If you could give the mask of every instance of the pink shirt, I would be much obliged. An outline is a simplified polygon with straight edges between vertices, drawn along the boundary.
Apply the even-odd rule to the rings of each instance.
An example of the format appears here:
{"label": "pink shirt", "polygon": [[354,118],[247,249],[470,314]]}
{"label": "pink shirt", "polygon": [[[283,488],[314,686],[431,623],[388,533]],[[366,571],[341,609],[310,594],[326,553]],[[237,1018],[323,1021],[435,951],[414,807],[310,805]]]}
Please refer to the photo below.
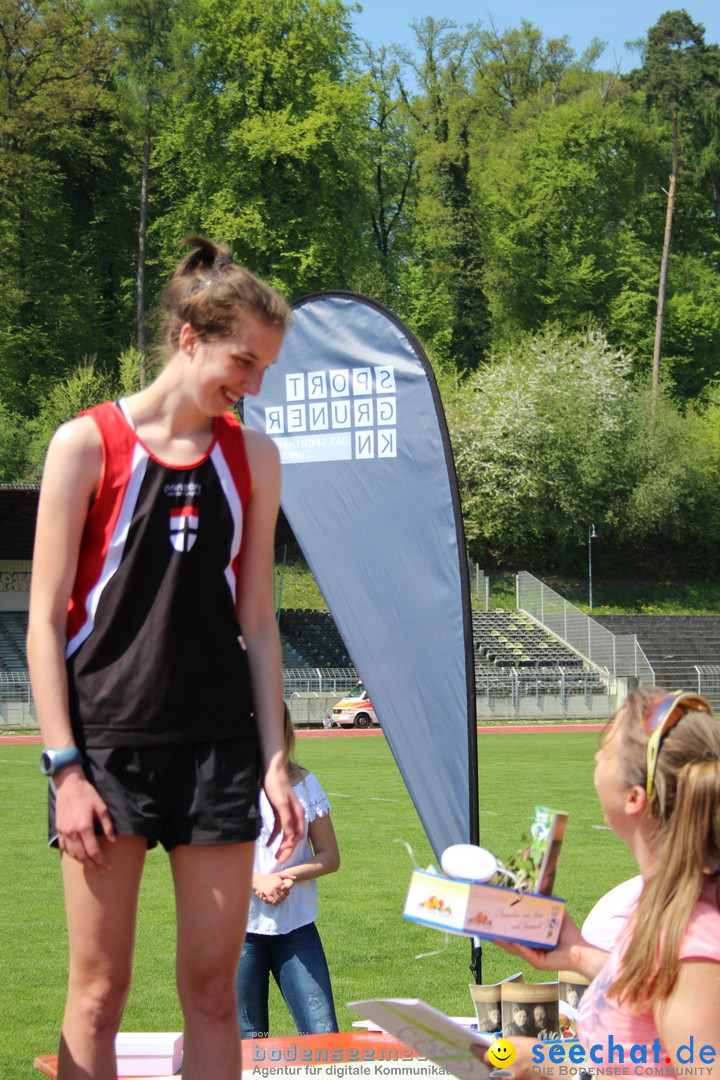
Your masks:
{"label": "pink shirt", "polygon": [[[648,1076],[648,1066],[657,1065],[665,1078],[675,1076],[668,1071],[667,1055],[661,1045],[651,1008],[640,1007],[634,1014],[629,1004],[607,996],[607,990],[621,972],[623,954],[629,942],[629,932],[623,931],[604,968],[592,982],[582,998],[578,1015],[578,1036],[590,1058],[590,1064],[618,1068],[622,1072]],[[693,958],[720,962],[720,913],[716,900],[716,883],[709,882],[694,909],[679,954],[681,960]]]}

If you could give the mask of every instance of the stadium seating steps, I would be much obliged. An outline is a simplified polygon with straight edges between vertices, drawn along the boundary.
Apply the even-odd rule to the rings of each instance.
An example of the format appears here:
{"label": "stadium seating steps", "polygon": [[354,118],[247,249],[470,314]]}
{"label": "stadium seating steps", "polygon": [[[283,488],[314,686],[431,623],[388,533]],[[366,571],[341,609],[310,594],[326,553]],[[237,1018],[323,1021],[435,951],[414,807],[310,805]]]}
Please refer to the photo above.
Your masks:
{"label": "stadium seating steps", "polygon": [[[555,667],[561,665],[567,670],[581,670],[584,665],[580,657],[521,611],[473,612],[473,635],[477,670],[481,671],[491,665],[494,669]],[[352,660],[329,612],[315,609],[288,609],[280,612],[279,623],[285,667],[338,668],[353,667]],[[0,612],[0,670],[26,670],[25,641],[27,626],[27,612]]]}
{"label": "stadium seating steps", "polygon": [[[607,690],[606,680],[575,652],[521,611],[495,611],[473,613],[473,637],[477,688],[479,693],[502,697],[510,693],[510,681],[515,678],[519,693],[537,695],[557,693],[558,682],[562,677],[567,693],[601,693]],[[335,668],[351,666],[352,662],[332,617],[328,612],[309,609],[290,609],[281,612],[279,623],[285,668]]]}
{"label": "stadium seating steps", "polygon": [[5,611],[0,613],[0,671],[9,672],[27,672],[27,664],[25,642],[27,631],[27,611]]}
{"label": "stadium seating steps", "polygon": [[[479,693],[507,694],[507,681],[514,678],[522,693],[553,693],[561,675],[569,692],[602,693],[606,687],[601,675],[570,648],[521,610],[472,611],[472,620],[476,682]],[[656,683],[669,688],[697,686],[695,664],[720,664],[720,616],[595,615],[596,621],[614,634],[635,634],[655,672]],[[353,662],[329,612],[315,609],[287,609],[279,614],[284,668],[352,669]],[[0,611],[0,672],[27,672],[25,641],[27,630],[27,612]]]}
{"label": "stadium seating steps", "polygon": [[698,683],[696,665],[720,665],[720,615],[595,615],[594,619],[613,634],[635,634],[655,674],[656,685],[669,689],[697,689]]}

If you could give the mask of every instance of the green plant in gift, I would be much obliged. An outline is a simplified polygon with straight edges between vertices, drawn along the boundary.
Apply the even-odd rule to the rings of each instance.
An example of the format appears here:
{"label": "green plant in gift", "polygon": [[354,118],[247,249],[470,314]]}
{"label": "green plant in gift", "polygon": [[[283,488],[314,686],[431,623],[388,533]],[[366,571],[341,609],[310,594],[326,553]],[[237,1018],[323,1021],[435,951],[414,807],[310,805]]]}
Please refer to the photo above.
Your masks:
{"label": "green plant in gift", "polygon": [[498,861],[498,871],[491,880],[491,884],[523,891],[535,891],[542,860],[542,854],[533,843],[529,834],[524,834],[522,838],[523,846],[512,856],[504,862]]}

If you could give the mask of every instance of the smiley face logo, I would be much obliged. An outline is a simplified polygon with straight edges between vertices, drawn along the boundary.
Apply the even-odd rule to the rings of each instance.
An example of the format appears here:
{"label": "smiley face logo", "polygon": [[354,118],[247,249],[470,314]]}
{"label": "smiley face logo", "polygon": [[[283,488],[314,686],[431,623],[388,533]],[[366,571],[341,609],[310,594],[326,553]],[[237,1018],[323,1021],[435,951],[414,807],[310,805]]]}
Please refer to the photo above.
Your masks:
{"label": "smiley face logo", "polygon": [[514,1062],[516,1055],[516,1050],[512,1043],[502,1038],[495,1041],[488,1049],[488,1058],[491,1063],[499,1068],[505,1068]]}

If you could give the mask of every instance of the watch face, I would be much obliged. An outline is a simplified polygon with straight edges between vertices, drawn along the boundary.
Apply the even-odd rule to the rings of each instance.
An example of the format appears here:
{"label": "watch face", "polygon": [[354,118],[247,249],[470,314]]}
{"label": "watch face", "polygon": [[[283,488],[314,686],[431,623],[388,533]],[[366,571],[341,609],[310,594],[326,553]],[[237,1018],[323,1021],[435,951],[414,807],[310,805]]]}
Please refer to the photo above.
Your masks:
{"label": "watch face", "polygon": [[44,750],[41,755],[40,764],[40,771],[45,775],[51,775],[53,770],[53,759],[51,754]]}

